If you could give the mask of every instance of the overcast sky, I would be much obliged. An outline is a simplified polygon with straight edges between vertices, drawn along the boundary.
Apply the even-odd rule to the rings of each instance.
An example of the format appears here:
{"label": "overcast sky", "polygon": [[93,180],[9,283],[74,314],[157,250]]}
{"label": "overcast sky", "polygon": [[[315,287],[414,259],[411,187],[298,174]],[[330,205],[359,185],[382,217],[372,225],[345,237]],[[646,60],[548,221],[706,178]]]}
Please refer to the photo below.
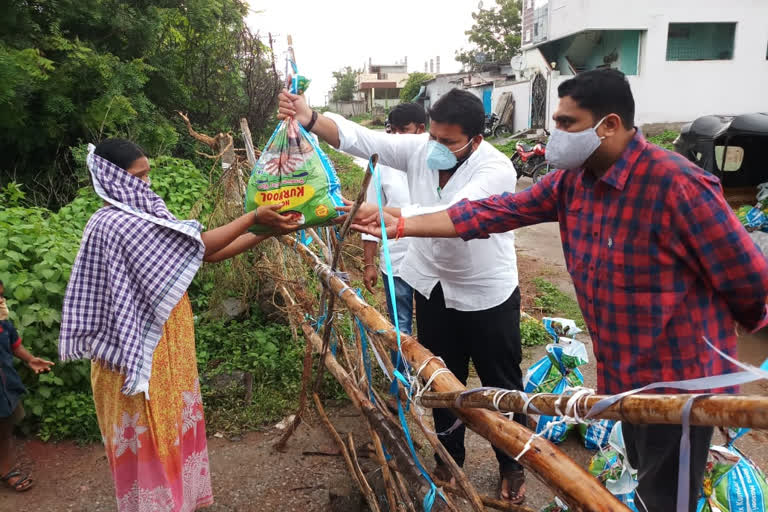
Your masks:
{"label": "overcast sky", "polygon": [[[327,93],[334,83],[331,72],[348,65],[359,70],[370,56],[375,63],[393,63],[408,57],[409,72],[424,71],[424,61],[440,55],[442,73],[460,71],[460,66],[454,59],[455,51],[469,45],[464,32],[472,26],[471,13],[478,7],[478,0],[248,0],[252,11],[248,18],[248,26],[266,36],[269,31],[275,36],[279,70],[283,71],[287,35],[292,34],[299,71],[313,81],[307,94],[313,106],[323,104]],[[487,8],[494,0],[485,0]]]}

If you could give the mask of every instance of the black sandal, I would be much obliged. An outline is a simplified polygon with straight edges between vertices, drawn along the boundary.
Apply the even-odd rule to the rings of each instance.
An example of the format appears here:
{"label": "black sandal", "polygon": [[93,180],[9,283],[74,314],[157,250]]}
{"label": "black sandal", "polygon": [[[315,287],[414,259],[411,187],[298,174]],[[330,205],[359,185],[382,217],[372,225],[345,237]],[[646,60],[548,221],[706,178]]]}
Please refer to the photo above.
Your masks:
{"label": "black sandal", "polygon": [[[34,482],[28,475],[24,475],[17,469],[12,469],[9,473],[2,477],[0,477],[0,481],[4,482],[12,489],[17,492],[23,492],[28,490],[34,486]],[[18,478],[14,483],[10,483],[9,479]]]}
{"label": "black sandal", "polygon": [[[525,491],[524,487],[525,481],[525,475],[524,470],[501,471],[499,485],[499,495],[501,500],[516,505],[522,504],[525,500]],[[507,479],[509,483],[509,497],[505,497],[503,494],[503,479]]]}

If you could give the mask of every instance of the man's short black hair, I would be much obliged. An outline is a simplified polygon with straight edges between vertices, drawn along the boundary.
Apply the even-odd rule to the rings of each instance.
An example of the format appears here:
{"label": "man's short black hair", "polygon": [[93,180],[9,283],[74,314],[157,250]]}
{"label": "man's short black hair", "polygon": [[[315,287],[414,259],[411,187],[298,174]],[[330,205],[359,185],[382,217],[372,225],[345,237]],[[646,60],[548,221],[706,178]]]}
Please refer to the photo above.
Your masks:
{"label": "man's short black hair", "polygon": [[558,88],[558,95],[561,99],[566,96],[570,97],[582,108],[590,111],[597,120],[609,114],[615,113],[621,117],[625,129],[632,129],[634,125],[635,104],[630,86],[623,72],[615,69],[597,69],[579,73],[573,78],[562,82]]}
{"label": "man's short black hair", "polygon": [[125,139],[117,138],[108,138],[99,143],[95,148],[94,153],[104,159],[125,170],[129,168],[138,159],[146,155],[142,148],[132,142]]}
{"label": "man's short black hair", "polygon": [[429,116],[432,122],[460,125],[464,134],[471,138],[483,133],[485,121],[485,112],[483,104],[481,100],[470,92],[458,89],[452,89],[438,100],[429,110]]}
{"label": "man's short black hair", "polygon": [[426,111],[420,104],[414,103],[400,103],[391,110],[388,117],[389,123],[394,127],[399,128],[403,128],[412,123],[426,125],[427,119]]}

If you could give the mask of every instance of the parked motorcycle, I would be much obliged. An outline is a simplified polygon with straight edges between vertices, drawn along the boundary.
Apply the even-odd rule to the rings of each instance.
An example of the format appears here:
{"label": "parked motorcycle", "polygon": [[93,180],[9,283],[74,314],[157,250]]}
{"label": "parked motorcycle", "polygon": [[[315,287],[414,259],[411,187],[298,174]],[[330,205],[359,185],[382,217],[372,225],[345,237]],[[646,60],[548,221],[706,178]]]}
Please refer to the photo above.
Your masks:
{"label": "parked motorcycle", "polygon": [[491,113],[490,115],[486,115],[485,119],[484,132],[484,137],[488,138],[492,136],[497,137],[501,137],[506,135],[510,133],[509,127],[506,125],[501,123],[500,117],[495,113]]}
{"label": "parked motorcycle", "polygon": [[516,145],[516,153],[510,158],[516,170],[518,179],[523,176],[531,177],[534,183],[537,183],[542,177],[553,169],[546,160],[546,143],[540,143],[533,145],[529,145],[521,142]]}

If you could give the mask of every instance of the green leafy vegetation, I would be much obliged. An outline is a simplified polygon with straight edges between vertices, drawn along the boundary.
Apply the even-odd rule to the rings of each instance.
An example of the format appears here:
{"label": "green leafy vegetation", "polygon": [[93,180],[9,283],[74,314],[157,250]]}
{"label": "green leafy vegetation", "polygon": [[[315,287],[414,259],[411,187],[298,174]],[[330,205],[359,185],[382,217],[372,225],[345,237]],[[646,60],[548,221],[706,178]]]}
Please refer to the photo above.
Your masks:
{"label": "green leafy vegetation", "polygon": [[521,42],[521,0],[496,0],[490,8],[483,8],[481,3],[477,11],[472,13],[473,23],[472,28],[465,33],[473,47],[469,49],[464,49],[456,53],[456,60],[461,63],[465,69],[477,70],[482,68],[483,63],[508,63],[513,56],[519,53]]}
{"label": "green leafy vegetation", "polygon": [[548,316],[557,316],[574,320],[579,327],[583,329],[585,325],[581,311],[577,301],[557,288],[554,284],[540,277],[533,280],[537,290],[534,300],[534,305],[541,314]]}
{"label": "green leafy vegetation", "polygon": [[667,130],[655,136],[648,137],[648,141],[659,146],[669,150],[674,151],[674,142],[679,134],[679,132],[672,130]]}
{"label": "green leafy vegetation", "polygon": [[349,66],[348,66],[340,70],[332,73],[335,82],[331,90],[331,97],[332,101],[352,101],[357,88],[357,75],[358,73]]}
{"label": "green leafy vegetation", "polygon": [[433,75],[427,73],[417,72],[410,73],[407,81],[400,93],[400,100],[403,102],[411,102],[419,92],[422,85],[427,81],[432,79]]}
{"label": "green leafy vegetation", "polygon": [[527,318],[523,318],[520,324],[521,340],[522,346],[532,346],[545,345],[552,342],[552,338],[541,323],[534,319]]}
{"label": "green leafy vegetation", "polygon": [[341,184],[343,196],[348,199],[353,201],[359,192],[364,173],[363,168],[359,166],[351,156],[336,150],[326,143],[321,141],[320,147],[329,157],[333,164],[339,178]]}
{"label": "green leafy vegetation", "polygon": [[272,72],[272,51],[244,25],[249,6],[245,0],[214,0],[182,2],[106,2],[99,0],[39,0],[7,3],[0,24],[0,187],[12,180],[25,184],[28,196],[36,205],[57,208],[69,202],[88,179],[67,148],[113,136],[123,136],[140,144],[151,155],[167,154],[195,158],[195,142],[183,135],[187,131],[175,111],[185,111],[199,131],[209,133],[239,131],[239,117],[247,117],[253,135],[258,139],[271,129],[281,79]]}

